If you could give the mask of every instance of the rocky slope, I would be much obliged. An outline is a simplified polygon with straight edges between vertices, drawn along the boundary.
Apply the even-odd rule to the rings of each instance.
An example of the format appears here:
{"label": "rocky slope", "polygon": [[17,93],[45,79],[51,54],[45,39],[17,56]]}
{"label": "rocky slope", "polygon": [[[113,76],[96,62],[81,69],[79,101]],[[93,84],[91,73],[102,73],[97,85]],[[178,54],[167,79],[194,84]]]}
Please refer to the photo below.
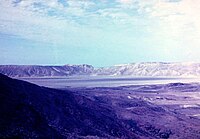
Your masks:
{"label": "rocky slope", "polygon": [[[200,109],[199,105],[193,109],[191,107],[187,109],[180,107],[182,104],[195,103],[196,99],[195,93],[198,97],[200,87],[198,84],[194,85],[178,83],[170,83],[172,84],[160,85],[139,85],[116,87],[106,87],[84,88],[72,88],[72,90],[77,92],[81,95],[84,95],[100,104],[108,105],[114,109],[116,114],[118,118],[122,120],[127,129],[137,134],[139,137],[149,139],[200,139],[200,119],[196,118],[196,116],[192,116],[192,109],[198,114]],[[189,100],[185,95],[190,91],[194,96]],[[175,92],[178,94],[172,93],[170,94],[170,92]],[[179,111],[180,109],[185,111]],[[179,94],[179,96],[176,95]]]}

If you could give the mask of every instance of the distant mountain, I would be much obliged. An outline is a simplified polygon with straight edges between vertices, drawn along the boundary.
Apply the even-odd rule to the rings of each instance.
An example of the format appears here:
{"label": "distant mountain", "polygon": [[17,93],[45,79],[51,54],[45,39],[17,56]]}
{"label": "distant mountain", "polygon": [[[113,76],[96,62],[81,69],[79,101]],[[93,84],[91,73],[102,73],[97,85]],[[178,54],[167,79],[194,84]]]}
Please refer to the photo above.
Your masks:
{"label": "distant mountain", "polygon": [[41,87],[23,81],[12,79],[0,74],[0,138],[16,138],[25,139],[29,138],[33,139],[38,138],[53,138],[57,139],[61,138],[65,139],[82,138],[102,137],[107,138],[135,138],[136,136],[125,128],[122,123],[117,117],[112,109],[109,108],[94,102],[82,96],[76,95],[69,91],[63,91]]}
{"label": "distant mountain", "polygon": [[64,76],[81,75],[87,75],[92,73],[94,69],[92,66],[84,64],[85,65],[73,65],[55,66],[46,66],[28,65],[1,65],[0,68],[0,73],[1,73],[8,76],[13,77],[45,77],[60,76]]}
{"label": "distant mountain", "polygon": [[84,75],[91,75],[96,76],[100,75],[117,76],[150,76],[154,77],[159,76],[180,76],[184,77],[193,76],[200,76],[200,63],[175,63],[153,62],[147,62],[145,63],[137,63],[118,65],[110,67],[96,68],[92,66],[88,65],[76,65],[54,66],[33,66],[35,65],[30,66],[8,65],[1,65],[0,68],[0,73],[7,75],[11,77],[50,77],[61,76]]}
{"label": "distant mountain", "polygon": [[159,76],[187,76],[185,77],[192,76],[200,76],[200,63],[172,63],[154,62],[148,62],[144,63],[137,63],[118,65],[106,68],[100,68],[95,71],[96,76],[97,75],[101,75],[120,76],[124,76],[128,75],[135,76],[154,76],[152,77]]}

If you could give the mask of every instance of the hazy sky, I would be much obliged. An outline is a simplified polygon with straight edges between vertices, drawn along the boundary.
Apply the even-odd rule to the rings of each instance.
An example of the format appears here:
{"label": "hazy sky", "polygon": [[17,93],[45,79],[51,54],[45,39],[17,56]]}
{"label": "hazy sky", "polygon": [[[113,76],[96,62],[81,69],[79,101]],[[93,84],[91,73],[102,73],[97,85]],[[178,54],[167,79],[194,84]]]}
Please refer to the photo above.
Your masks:
{"label": "hazy sky", "polygon": [[97,0],[9,0],[0,0],[0,64],[52,64],[62,65],[65,64],[81,64],[85,63],[97,66],[106,66],[124,63],[142,62],[153,61],[173,62],[185,61],[200,62],[200,0]]}

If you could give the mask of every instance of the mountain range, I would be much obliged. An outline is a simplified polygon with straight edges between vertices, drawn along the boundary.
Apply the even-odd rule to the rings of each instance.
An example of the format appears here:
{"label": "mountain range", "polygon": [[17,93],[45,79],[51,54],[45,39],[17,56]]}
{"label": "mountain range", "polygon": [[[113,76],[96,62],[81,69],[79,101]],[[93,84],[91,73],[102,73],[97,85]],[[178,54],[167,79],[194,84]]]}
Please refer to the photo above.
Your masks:
{"label": "mountain range", "polygon": [[98,76],[102,75],[115,76],[148,76],[152,77],[161,76],[163,77],[168,76],[174,76],[189,77],[194,76],[192,77],[200,76],[200,63],[189,63],[185,62],[175,63],[153,62],[144,62],[142,63],[137,63],[127,64],[117,65],[109,67],[95,68],[93,66],[84,64],[82,65],[75,65],[53,66],[49,66],[27,65],[0,65],[0,73],[12,77],[62,77],[78,75],[87,75]]}
{"label": "mountain range", "polygon": [[91,75],[94,70],[94,68],[93,67],[89,65],[84,64],[82,65],[73,65],[55,66],[48,66],[30,65],[1,65],[0,68],[0,73],[1,73],[8,76],[13,77],[49,77],[64,76],[81,75]]}

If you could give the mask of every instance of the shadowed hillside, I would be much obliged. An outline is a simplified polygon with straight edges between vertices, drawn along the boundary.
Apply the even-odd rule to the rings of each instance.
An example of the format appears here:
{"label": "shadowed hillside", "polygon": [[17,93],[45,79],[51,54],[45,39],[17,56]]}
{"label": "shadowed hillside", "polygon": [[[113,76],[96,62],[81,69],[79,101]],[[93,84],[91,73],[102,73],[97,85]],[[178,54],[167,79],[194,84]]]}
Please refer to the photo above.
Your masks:
{"label": "shadowed hillside", "polygon": [[41,87],[25,82],[9,78],[1,74],[0,77],[0,110],[0,138],[43,138],[45,137],[50,138],[66,138],[94,136],[110,138],[123,138],[132,138],[135,136],[123,127],[121,123],[117,118],[113,111],[109,108],[104,107],[97,104],[88,99],[81,96],[76,96],[71,93],[66,91],[62,91]]}
{"label": "shadowed hillside", "polygon": [[[178,139],[189,138],[196,139],[200,138],[200,120],[195,118],[190,117],[170,110],[166,107],[162,107],[148,102],[136,97],[132,97],[131,87],[123,88],[124,87],[106,88],[75,88],[68,91],[59,90],[42,87],[22,81],[10,78],[1,74],[0,75],[0,138],[61,138],[78,138],[82,139],[87,138],[104,138],[113,139],[117,138],[128,139],[163,139],[174,138]],[[174,87],[182,86],[182,84],[170,84],[165,87]]]}

